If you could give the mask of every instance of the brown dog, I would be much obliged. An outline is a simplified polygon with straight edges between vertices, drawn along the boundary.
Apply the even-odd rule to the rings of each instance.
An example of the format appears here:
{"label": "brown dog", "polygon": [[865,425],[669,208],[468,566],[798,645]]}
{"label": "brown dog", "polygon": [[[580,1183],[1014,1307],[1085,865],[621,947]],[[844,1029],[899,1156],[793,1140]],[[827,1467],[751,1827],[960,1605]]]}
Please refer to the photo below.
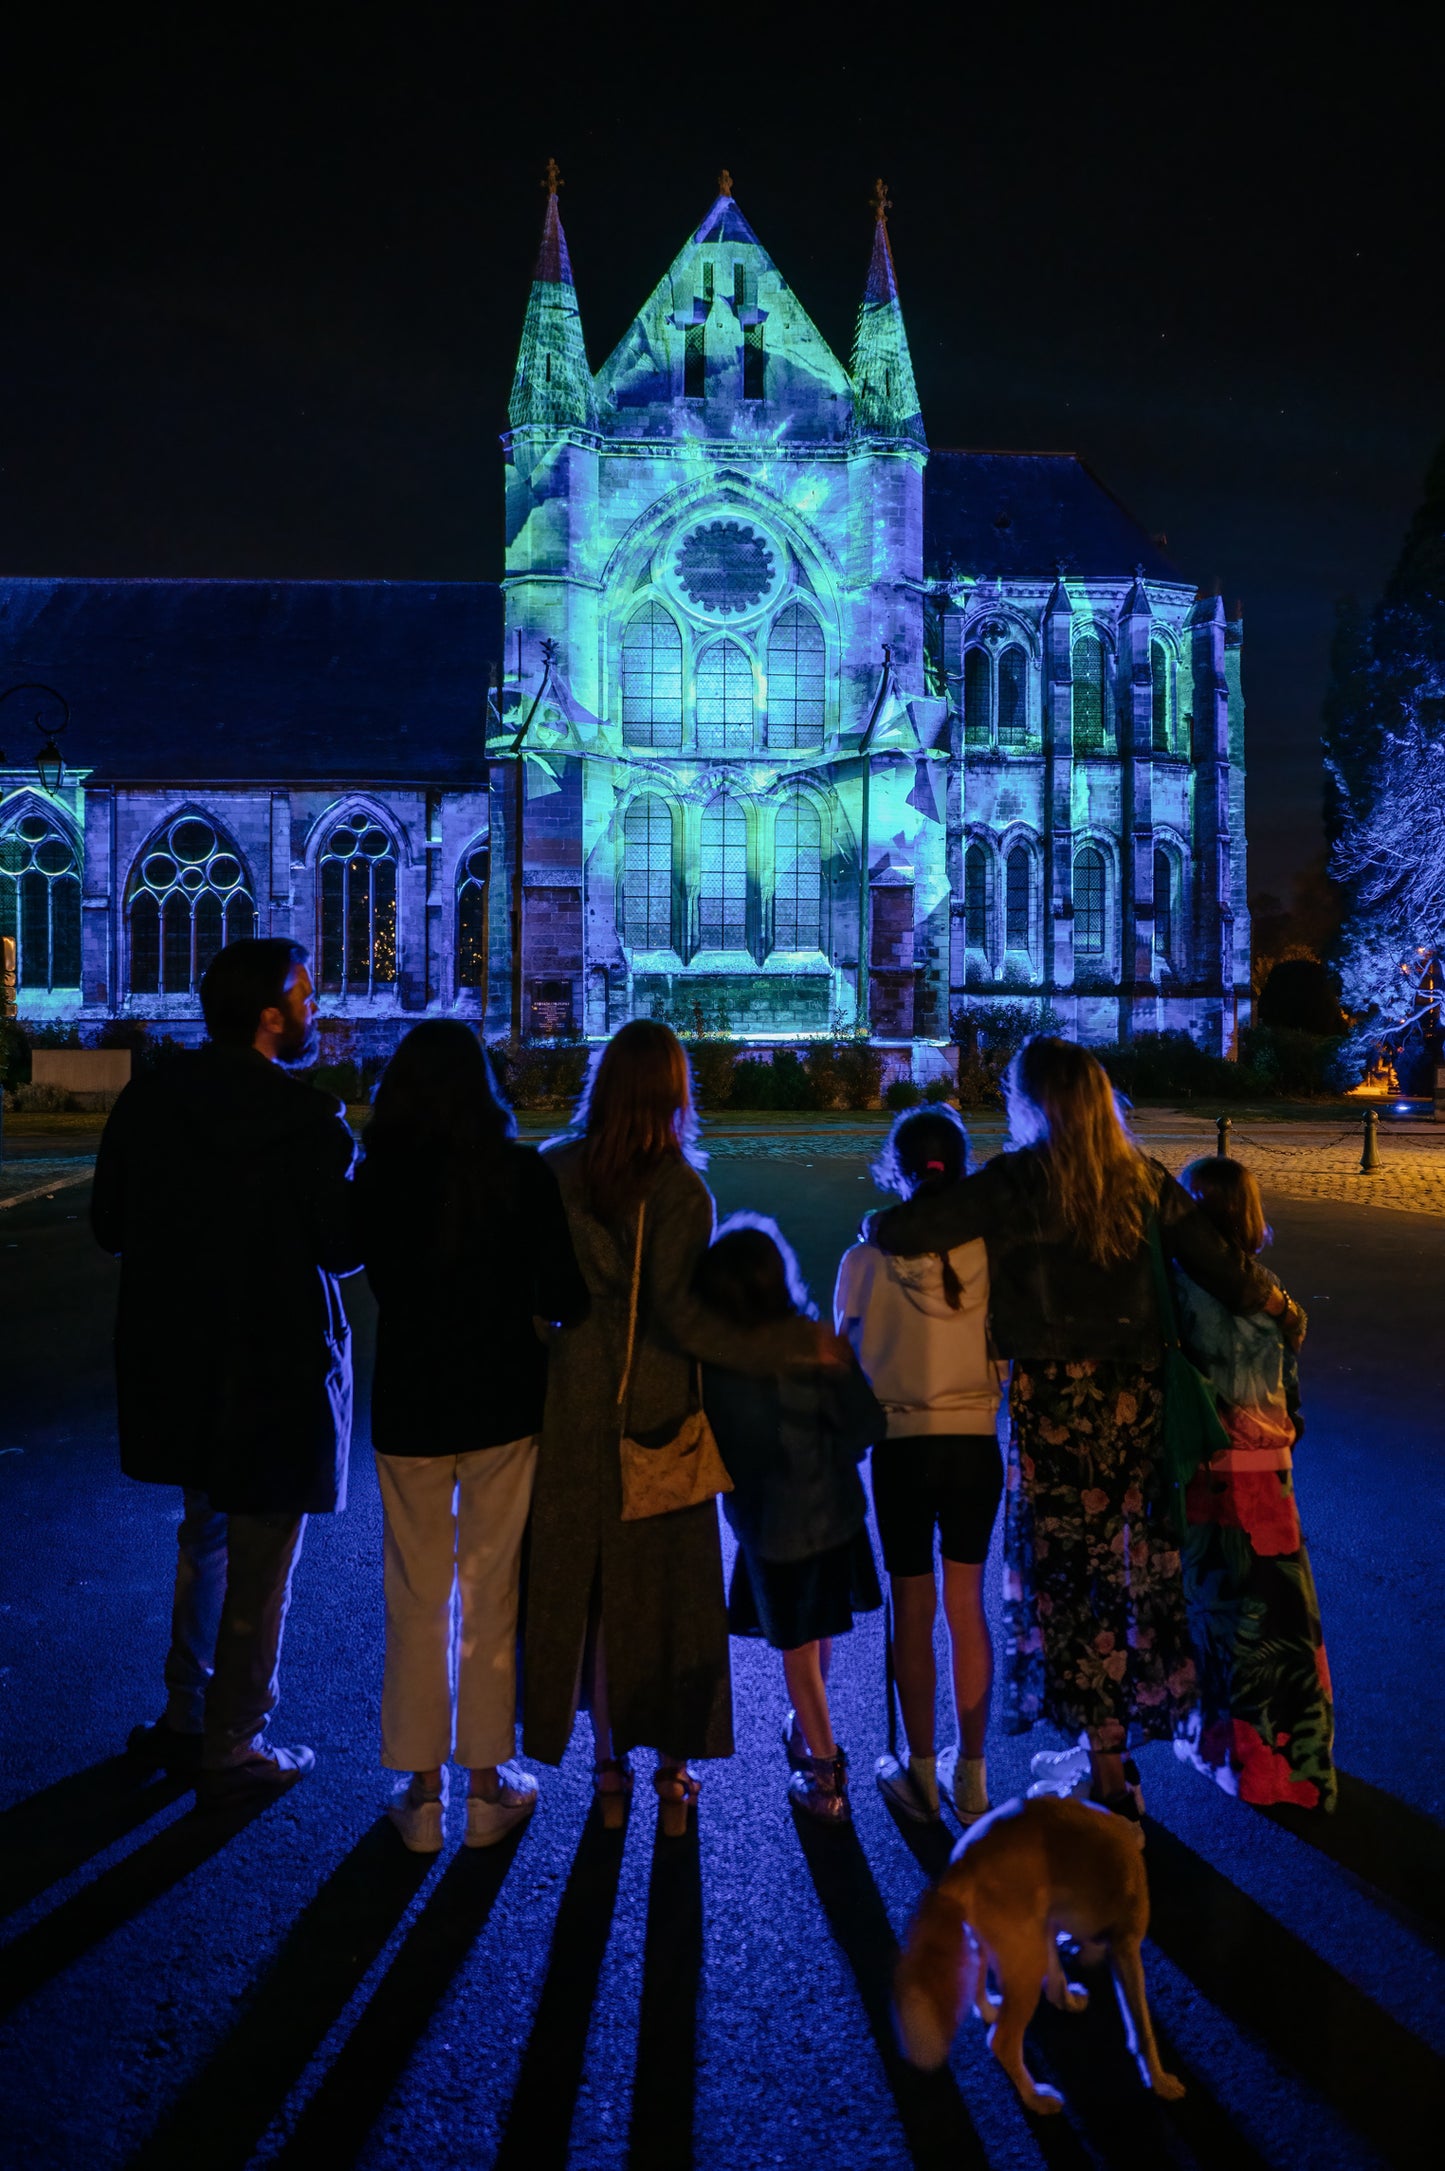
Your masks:
{"label": "brown dog", "polygon": [[[943,2064],[967,2003],[990,2025],[989,2045],[1029,2109],[1042,2114],[1061,2109],[1058,2092],[1035,2083],[1022,2060],[1023,2036],[1043,1989],[1060,2009],[1082,2010],[1088,1993],[1066,1981],[1057,1950],[1058,1933],[1109,1953],[1131,2048],[1146,2082],[1167,2101],[1184,2095],[1183,2084],[1161,2066],[1147,2004],[1140,1948],[1148,1926],[1149,1902],[1139,1827],[1091,1802],[1048,1796],[1005,1803],[974,1824],[957,1846],[949,1867],[919,1908],[895,1978],[895,2014],[901,2046],[911,2063],[930,2070]],[[990,1968],[1000,1989],[999,2004],[987,1992]]]}

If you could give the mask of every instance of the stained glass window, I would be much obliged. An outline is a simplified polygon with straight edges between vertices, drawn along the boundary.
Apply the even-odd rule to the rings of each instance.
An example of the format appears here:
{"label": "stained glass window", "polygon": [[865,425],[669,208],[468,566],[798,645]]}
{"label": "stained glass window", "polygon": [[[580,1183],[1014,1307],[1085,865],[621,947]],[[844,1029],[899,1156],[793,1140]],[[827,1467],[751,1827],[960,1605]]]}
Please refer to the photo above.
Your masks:
{"label": "stained glass window", "polygon": [[0,837],[0,935],[16,942],[16,985],[22,989],[74,988],[80,985],[80,890],[78,850],[67,833],[51,817],[38,812],[21,815]]}
{"label": "stained glass window", "polygon": [[747,653],[734,641],[724,640],[707,649],[699,661],[697,680],[697,743],[700,751],[715,753],[745,753],[753,750],[755,721],[753,668]]}
{"label": "stained glass window", "polygon": [[819,745],[823,740],[825,713],[825,646],[822,628],[809,610],[795,603],[783,611],[774,623],[768,642],[767,675],[768,745],[773,750],[792,750]]}
{"label": "stained glass window", "polygon": [[965,651],[964,667],[964,704],[965,744],[971,746],[988,746],[992,740],[992,665],[988,651],[979,645]]}
{"label": "stained glass window", "polygon": [[1162,642],[1152,641],[1150,648],[1152,707],[1152,747],[1155,752],[1168,753],[1171,747],[1169,660]]}
{"label": "stained glass window", "polygon": [[1027,658],[1024,650],[1017,645],[1006,648],[998,658],[998,745],[1003,748],[1015,748],[1027,744]]}
{"label": "stained glass window", "polygon": [[969,845],[965,858],[965,937],[968,948],[988,954],[990,948],[991,926],[991,870],[988,852],[980,843]]}
{"label": "stained glass window", "polygon": [[672,947],[673,827],[671,810],[663,799],[650,795],[635,799],[627,809],[624,826],[623,935],[628,945],[648,949]]}
{"label": "stained glass window", "polygon": [[787,800],[777,815],[774,858],[774,943],[779,950],[822,950],[822,899],[821,826],[817,809],[801,794]]}
{"label": "stained glass window", "polygon": [[681,636],[677,624],[659,604],[649,601],[629,621],[622,643],[622,719],[624,740],[630,744],[654,747],[679,747],[682,742],[683,701]]}
{"label": "stained glass window", "polygon": [[1153,863],[1155,947],[1158,955],[1167,962],[1173,963],[1173,902],[1174,872],[1171,857],[1165,850],[1155,848]]}
{"label": "stained glass window", "polygon": [[1006,948],[1015,951],[1028,951],[1030,943],[1030,916],[1031,860],[1027,846],[1018,844],[1011,849],[1007,857],[1005,873],[1006,909]]}
{"label": "stained glass window", "polygon": [[470,847],[462,862],[457,891],[456,975],[458,987],[479,989],[483,982],[487,939],[486,918],[489,848],[485,843]]}
{"label": "stained glass window", "polygon": [[1103,853],[1097,846],[1085,845],[1075,856],[1073,867],[1074,943],[1075,955],[1086,958],[1103,958],[1106,953],[1106,871]]}
{"label": "stained glass window", "polygon": [[1073,747],[1076,753],[1101,750],[1106,744],[1105,721],[1105,669],[1102,643],[1096,636],[1086,635],[1074,643],[1072,654]]}
{"label": "stained glass window", "polygon": [[701,819],[699,891],[699,934],[704,949],[743,950],[747,948],[747,821],[742,803],[721,792],[704,808]]}
{"label": "stained glass window", "polygon": [[132,994],[194,994],[209,964],[225,943],[256,936],[257,914],[241,860],[233,845],[208,817],[185,813],[171,822],[146,850],[133,877],[129,905],[130,955],[129,983]]}
{"label": "stained glass window", "polygon": [[753,609],[770,591],[774,582],[774,551],[752,528],[734,520],[718,520],[692,530],[684,538],[676,558],[676,574],[686,595],[700,610],[721,615]]}
{"label": "stained glass window", "polygon": [[391,839],[364,811],[348,814],[329,835],[320,859],[320,987],[326,991],[362,996],[390,989],[397,980],[396,861]]}

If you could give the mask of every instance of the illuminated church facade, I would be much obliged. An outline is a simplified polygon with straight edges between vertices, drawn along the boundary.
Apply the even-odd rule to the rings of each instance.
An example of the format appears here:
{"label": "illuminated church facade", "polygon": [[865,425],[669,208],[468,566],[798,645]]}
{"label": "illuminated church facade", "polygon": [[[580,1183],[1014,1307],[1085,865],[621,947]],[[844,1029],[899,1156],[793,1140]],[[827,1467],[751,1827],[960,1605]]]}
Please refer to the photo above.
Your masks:
{"label": "illuminated church facade", "polygon": [[1073,455],[938,451],[926,439],[879,188],[871,262],[849,365],[835,357],[741,212],[724,175],[718,198],[595,376],[554,192],[550,194],[504,435],[507,558],[500,592],[486,584],[0,581],[0,655],[7,676],[63,687],[75,719],[67,783],[47,794],[15,764],[0,770],[0,918],[20,1017],[194,1028],[197,976],[220,939],[239,931],[292,933],[312,948],[327,1007],[377,1050],[420,1014],[484,1019],[488,1033],[604,1035],[634,1014],[765,1043],[869,1032],[925,1075],[977,1005],[1046,1004],[1061,1029],[1096,1042],[1177,1027],[1226,1052],[1248,1004],[1239,619],[1192,585]]}

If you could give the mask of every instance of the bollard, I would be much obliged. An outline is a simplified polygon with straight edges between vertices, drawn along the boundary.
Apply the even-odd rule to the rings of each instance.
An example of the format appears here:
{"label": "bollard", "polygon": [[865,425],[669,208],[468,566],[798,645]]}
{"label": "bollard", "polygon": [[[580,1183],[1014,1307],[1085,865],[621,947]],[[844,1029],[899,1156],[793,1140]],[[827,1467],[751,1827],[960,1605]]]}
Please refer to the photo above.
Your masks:
{"label": "bollard", "polygon": [[1217,1158],[1229,1158],[1231,1119],[1226,1115],[1222,1115],[1216,1119],[1217,1141]]}
{"label": "bollard", "polygon": [[1375,1173],[1380,1167],[1377,1136],[1378,1126],[1378,1112],[1371,1108],[1364,1114],[1364,1140],[1360,1168],[1360,1173]]}

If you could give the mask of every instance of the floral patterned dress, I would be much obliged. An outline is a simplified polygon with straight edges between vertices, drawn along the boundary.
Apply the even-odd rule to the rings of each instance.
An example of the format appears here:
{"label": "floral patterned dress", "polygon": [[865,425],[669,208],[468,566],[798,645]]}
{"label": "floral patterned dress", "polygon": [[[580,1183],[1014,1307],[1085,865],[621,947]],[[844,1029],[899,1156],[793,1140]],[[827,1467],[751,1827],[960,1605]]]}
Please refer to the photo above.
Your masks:
{"label": "floral patterned dress", "polygon": [[1183,1554],[1184,1584],[1201,1685],[1200,1706],[1179,1727],[1175,1749],[1229,1792],[1252,1804],[1333,1809],[1337,1800],[1331,1683],[1316,1592],[1295,1498],[1292,1467],[1296,1427],[1290,1408],[1294,1361],[1275,1322],[1260,1316],[1234,1318],[1186,1277],[1175,1278],[1183,1338],[1216,1387],[1230,1444],[1197,1473],[1186,1494],[1187,1531]]}
{"label": "floral patterned dress", "polygon": [[1179,1543],[1168,1522],[1160,1470],[1162,1439],[1161,1368],[1124,1360],[1015,1361],[1010,1396],[1011,1436],[1005,1508],[1005,1727],[1022,1733],[1041,1717],[1105,1753],[1176,1733],[1194,1711],[1198,1689],[1186,1618]]}

